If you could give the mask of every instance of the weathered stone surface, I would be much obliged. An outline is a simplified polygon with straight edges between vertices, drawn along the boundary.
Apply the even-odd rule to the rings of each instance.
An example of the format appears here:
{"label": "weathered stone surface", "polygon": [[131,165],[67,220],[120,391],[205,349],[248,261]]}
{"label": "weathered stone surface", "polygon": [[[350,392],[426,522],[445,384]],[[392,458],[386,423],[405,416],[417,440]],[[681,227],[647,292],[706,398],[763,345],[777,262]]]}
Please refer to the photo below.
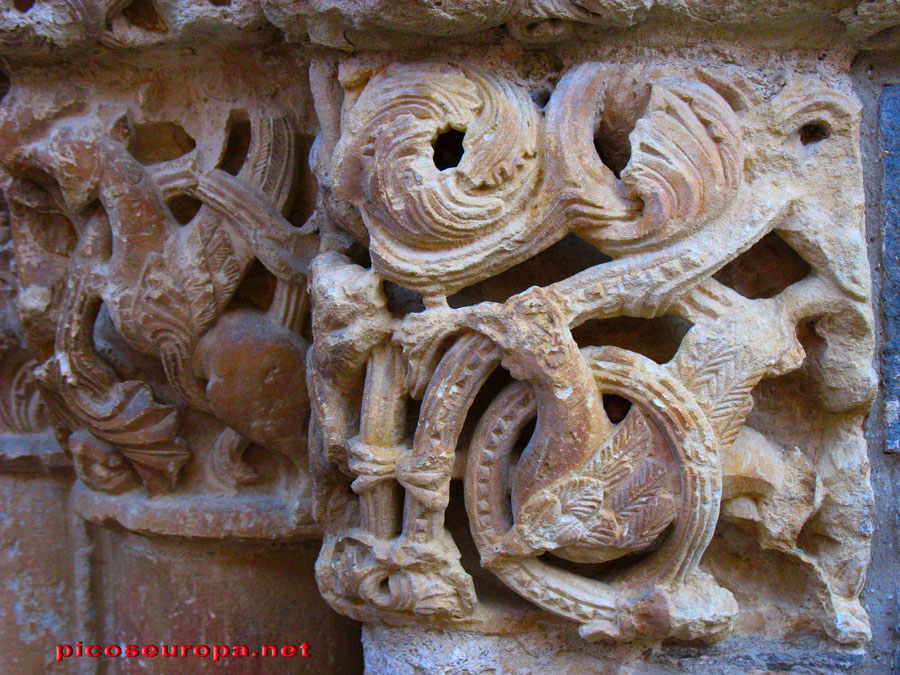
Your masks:
{"label": "weathered stone surface", "polygon": [[27,673],[50,672],[58,673],[71,672],[70,667],[55,663],[55,646],[61,643],[72,643],[81,638],[77,607],[74,601],[77,578],[74,550],[83,544],[77,531],[80,523],[70,519],[67,502],[71,480],[64,476],[51,481],[39,476],[0,474],[0,539],[3,543],[2,554],[2,591],[0,595],[0,655],[6,672]]}
{"label": "weathered stone surface", "polygon": [[[811,619],[838,643],[861,644],[870,634],[858,597],[867,562],[872,502],[861,419],[876,386],[871,364],[873,342],[858,143],[859,107],[846,87],[771,70],[703,71],[646,62],[640,67],[591,62],[546,67],[529,78],[470,64],[429,60],[396,64],[345,57],[337,74],[344,90],[340,121],[334,120],[331,161],[319,159],[317,173],[336,227],[370,247],[371,271],[332,251],[311,266],[314,336],[311,388],[318,405],[315,467],[326,535],[318,572],[323,592],[335,606],[361,620],[491,631],[496,624],[526,620],[516,605],[482,601],[444,524],[457,467],[464,467],[464,497],[472,537],[483,565],[521,596],[547,611],[576,621],[587,640],[717,640],[735,630],[785,638]],[[574,233],[602,256],[554,283],[517,293],[490,281],[529,257],[553,263],[553,244]],[[655,320],[671,316],[689,326],[659,363],[641,354],[626,327],[618,345],[573,330],[600,320],[609,328],[620,316]],[[379,293],[379,278],[421,295],[423,309],[396,309],[390,329],[391,297]],[[514,380],[500,391],[482,386],[499,366]],[[350,313],[336,290],[351,285],[362,313]],[[422,399],[416,426],[407,427],[408,398]],[[462,137],[452,161],[442,166],[453,129]],[[333,90],[320,88],[319,109],[335,106]],[[631,406],[623,416],[605,409],[613,399]],[[549,97],[541,111],[532,99],[540,86]],[[608,564],[645,553],[632,567]],[[756,575],[769,566],[784,579]],[[459,299],[475,287],[475,302]]]}
{"label": "weathered stone surface", "polygon": [[458,631],[431,631],[418,628],[397,628],[381,626],[366,626],[363,631],[363,641],[366,647],[366,674],[417,675],[421,673],[443,673],[455,675],[528,675],[539,672],[551,675],[570,673],[588,673],[602,675],[672,675],[679,673],[702,675],[767,675],[784,672],[798,672],[813,675],[831,675],[856,671],[863,662],[862,652],[837,649],[808,639],[793,643],[734,637],[711,647],[696,648],[673,645],[663,646],[652,650],[636,646],[607,646],[602,650],[583,642],[574,630],[559,627],[508,635],[483,635]]}
{"label": "weathered stone surface", "polygon": [[262,645],[309,644],[309,658],[251,658],[228,656],[217,661],[193,656],[185,658],[159,657],[132,659],[110,659],[109,673],[157,673],[166,675],[228,672],[289,673],[360,673],[362,657],[358,624],[334,613],[319,596],[312,571],[318,548],[317,542],[250,545],[240,542],[204,542],[140,536],[117,530],[93,530],[96,555],[104,560],[94,578],[98,594],[98,637],[104,644],[209,645],[246,645],[255,653]]}

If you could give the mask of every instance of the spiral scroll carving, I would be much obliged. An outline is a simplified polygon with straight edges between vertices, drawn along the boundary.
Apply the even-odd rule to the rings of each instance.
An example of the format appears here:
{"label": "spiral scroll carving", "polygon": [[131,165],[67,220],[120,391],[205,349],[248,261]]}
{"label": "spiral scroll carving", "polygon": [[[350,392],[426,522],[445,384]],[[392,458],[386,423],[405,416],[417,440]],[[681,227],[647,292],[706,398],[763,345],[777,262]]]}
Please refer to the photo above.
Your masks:
{"label": "spiral scroll carving", "polygon": [[[523,90],[502,79],[475,69],[433,64],[412,66],[396,65],[384,69],[368,82],[348,115],[347,128],[335,151],[338,195],[358,205],[368,228],[376,268],[389,279],[428,294],[463,286],[516,258],[496,251],[511,248],[510,242],[528,242],[531,228],[526,212],[536,189],[541,164],[539,141],[541,122],[536,106]],[[432,144],[439,135],[451,129],[464,132],[463,153],[458,165],[441,171],[434,165]]]}

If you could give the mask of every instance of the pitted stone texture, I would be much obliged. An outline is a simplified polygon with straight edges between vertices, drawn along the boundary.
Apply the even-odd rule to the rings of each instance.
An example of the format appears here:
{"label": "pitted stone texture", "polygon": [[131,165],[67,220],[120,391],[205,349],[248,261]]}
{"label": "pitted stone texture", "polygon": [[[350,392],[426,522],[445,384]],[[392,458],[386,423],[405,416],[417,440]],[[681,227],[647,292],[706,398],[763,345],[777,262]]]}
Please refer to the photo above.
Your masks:
{"label": "pitted stone texture", "polygon": [[731,638],[711,648],[697,648],[671,646],[654,649],[604,645],[586,645],[571,628],[561,626],[509,635],[487,635],[457,631],[434,631],[416,628],[397,628],[366,625],[363,629],[366,675],[728,675],[770,675],[787,671],[813,675],[833,675],[854,672],[863,660],[863,654],[856,650],[842,651],[808,640],[797,643]]}
{"label": "pitted stone texture", "polygon": [[[313,470],[326,540],[316,569],[323,595],[340,611],[364,621],[495,632],[500,625],[531,620],[508,598],[478,591],[479,580],[492,575],[536,608],[577,622],[584,639],[654,644],[666,639],[716,641],[733,631],[775,639],[823,631],[840,644],[862,644],[871,634],[858,598],[868,560],[872,504],[862,420],[877,385],[871,363],[874,340],[858,142],[860,109],[844,77],[810,77],[806,68],[705,68],[640,56],[640,66],[566,56],[524,68],[520,55],[497,51],[488,59],[438,56],[398,62],[383,54],[316,58],[310,75],[322,125],[314,163],[335,250],[323,251],[310,266],[314,337],[309,380],[314,403]],[[340,235],[369,250],[371,266],[360,261]],[[668,342],[648,351],[649,330]],[[452,504],[463,498],[467,521]]]}
{"label": "pitted stone texture", "polygon": [[184,658],[108,658],[103,666],[116,675],[147,673],[158,675],[182,675],[250,672],[275,675],[286,673],[359,673],[362,659],[358,625],[332,611],[319,596],[311,570],[318,548],[317,542],[267,543],[230,541],[209,542],[131,534],[120,529],[90,528],[98,563],[95,576],[99,639],[104,644],[247,645],[252,653],[263,645],[300,645],[308,642],[310,656],[251,658],[229,656],[220,660],[191,656]]}
{"label": "pitted stone texture", "polygon": [[[73,523],[69,515],[67,493],[72,481],[64,476],[55,477],[0,474],[0,571],[0,660],[4,673],[72,673],[70,665],[55,663],[55,648],[57,644],[70,644],[90,636],[79,634],[83,627],[77,619],[75,596],[75,552],[81,541],[72,533]],[[73,527],[80,527],[80,522],[76,520]]]}

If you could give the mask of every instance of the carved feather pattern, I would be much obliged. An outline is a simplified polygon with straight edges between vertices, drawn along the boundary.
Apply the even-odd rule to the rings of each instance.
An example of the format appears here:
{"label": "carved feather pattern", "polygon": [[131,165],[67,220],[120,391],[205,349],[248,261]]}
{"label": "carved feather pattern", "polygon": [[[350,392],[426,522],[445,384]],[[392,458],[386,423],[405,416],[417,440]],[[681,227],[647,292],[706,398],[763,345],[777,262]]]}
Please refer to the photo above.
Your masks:
{"label": "carved feather pattern", "polygon": [[639,414],[630,414],[617,427],[611,437],[598,452],[593,455],[584,466],[582,470],[584,474],[596,476],[606,484],[614,484],[621,480],[626,474],[636,458],[643,454],[649,446],[652,439],[652,435],[645,417]]}
{"label": "carved feather pattern", "polygon": [[702,363],[687,383],[696,396],[698,401],[707,409],[707,416],[721,443],[726,446],[733,442],[753,406],[752,390],[765,373],[765,369],[754,368],[748,373],[742,363],[744,348],[737,344],[721,342],[708,350],[715,355],[699,362]]}
{"label": "carved feather pattern", "polygon": [[647,418],[635,408],[617,428],[612,435],[581,469],[533,495],[517,513],[515,531],[523,542],[534,549],[554,550],[569,549],[580,560],[598,562],[613,559],[650,544],[676,517],[675,501],[667,489],[668,470],[664,462],[647,455],[654,439]]}

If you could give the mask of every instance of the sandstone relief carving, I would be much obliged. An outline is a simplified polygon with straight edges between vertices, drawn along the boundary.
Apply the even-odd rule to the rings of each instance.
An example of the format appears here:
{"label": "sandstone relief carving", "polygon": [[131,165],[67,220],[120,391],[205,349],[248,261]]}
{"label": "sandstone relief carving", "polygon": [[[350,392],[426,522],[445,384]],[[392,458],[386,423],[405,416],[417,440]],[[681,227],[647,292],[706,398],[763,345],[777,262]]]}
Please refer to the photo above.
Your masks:
{"label": "sandstone relief carving", "polygon": [[[314,428],[311,457],[325,539],[317,570],[321,590],[336,609],[365,621],[466,627],[490,624],[504,611],[480,597],[446,521],[453,480],[462,480],[469,525],[480,564],[533,605],[577,622],[585,639],[720,639],[740,620],[738,605],[709,549],[717,524],[793,560],[806,576],[821,626],[837,642],[865,642],[869,624],[857,598],[865,575],[872,501],[860,421],[876,385],[870,364],[873,341],[857,144],[859,106],[822,82],[796,77],[767,98],[739,77],[724,80],[708,72],[586,63],[573,66],[558,81],[542,109],[523,85],[474,64],[436,61],[380,64],[350,58],[338,66],[324,59],[313,63],[312,82],[321,128],[313,154],[329,231],[310,271],[314,341],[308,366]],[[612,344],[579,344],[588,326],[629,318],[675,318],[689,326],[667,361]],[[485,284],[575,235],[600,262],[554,282],[506,296]],[[806,449],[789,445],[764,394],[787,380],[805,388],[803,405],[823,426]],[[786,255],[785,282],[762,278],[752,259]],[[504,370],[508,384],[491,390],[490,380]],[[609,413],[609,402],[618,401],[625,414]]]}
{"label": "sandstone relief carving", "polygon": [[[152,84],[135,104],[89,97],[75,84],[60,93],[13,87],[2,104],[4,193],[9,209],[9,249],[15,252],[14,286],[22,333],[33,360],[27,367],[82,483],[93,492],[134,494],[139,485],[151,496],[175,491],[190,462],[199,460],[193,487],[179,489],[184,494],[239,495],[242,486],[258,484],[248,495],[285,492],[306,502],[306,440],[309,410],[305,387],[306,339],[299,333],[308,314],[306,278],[308,264],[318,245],[315,223],[298,220],[297,205],[309,200],[309,180],[302,177],[306,149],[294,115],[279,103],[235,102],[234,106],[207,105],[200,115],[170,101]],[[252,447],[268,452],[264,477],[243,457]],[[199,459],[185,436],[186,428],[204,448]],[[311,528],[308,509],[301,508],[297,527]],[[190,518],[190,500],[175,509]]]}
{"label": "sandstone relief carving", "polygon": [[276,559],[288,561],[298,540],[322,538],[315,573],[319,591],[335,611],[368,624],[363,642],[397,638],[379,657],[414,659],[463,630],[481,634],[497,659],[524,635],[539,633],[556,654],[579,652],[581,639],[606,645],[571,659],[604,659],[626,669],[689,650],[730,660],[740,640],[700,649],[735,633],[758,664],[764,651],[828,649],[823,668],[856,660],[872,633],[861,599],[876,520],[863,425],[877,388],[860,148],[862,69],[881,63],[851,56],[900,46],[896,3],[886,0],[749,2],[678,0],[0,0],[0,472],[60,473],[60,502],[91,523],[174,540],[215,539],[256,554],[261,540],[288,544]]}
{"label": "sandstone relief carving", "polygon": [[6,432],[19,433],[35,433],[43,431],[48,425],[45,405],[38,391],[38,385],[33,371],[38,364],[25,347],[16,313],[15,300],[16,295],[15,258],[11,240],[8,214],[4,208],[2,212],[3,223],[0,227],[0,331],[0,356],[0,382],[2,386],[0,393],[0,429]]}
{"label": "sandstone relief carving", "polygon": [[[80,510],[90,519],[171,535],[280,538],[324,534],[316,572],[321,592],[336,610],[365,622],[502,632],[557,617],[575,622],[584,639],[613,641],[718,640],[734,630],[780,638],[814,624],[838,643],[866,642],[870,625],[858,600],[868,564],[872,499],[861,423],[874,393],[873,334],[859,151],[859,106],[839,80],[788,71],[776,77],[733,65],[660,63],[658,55],[614,61],[568,49],[550,64],[518,69],[498,57],[353,52],[353,38],[381,32],[388,47],[416,34],[465,35],[498,29],[519,48],[562,40],[579,24],[620,28],[650,21],[665,3],[482,2],[437,9],[420,3],[154,2],[34,2],[0,6],[0,46],[17,67],[0,107],[0,178],[9,221],[1,230],[0,423],[9,434],[54,433],[76,469]],[[803,608],[772,622],[782,592],[753,573],[754,564],[775,559],[787,570]],[[227,46],[271,43],[276,34],[327,46],[299,59],[289,44],[256,55],[246,68]],[[96,49],[116,56],[115,76],[100,85],[104,56],[80,73],[61,60]],[[20,60],[60,60],[65,85],[42,86],[40,69]],[[183,46],[209,33],[218,53],[201,57]],[[182,59],[196,68],[187,87],[171,87]],[[161,50],[149,66],[138,55],[151,47]]]}

